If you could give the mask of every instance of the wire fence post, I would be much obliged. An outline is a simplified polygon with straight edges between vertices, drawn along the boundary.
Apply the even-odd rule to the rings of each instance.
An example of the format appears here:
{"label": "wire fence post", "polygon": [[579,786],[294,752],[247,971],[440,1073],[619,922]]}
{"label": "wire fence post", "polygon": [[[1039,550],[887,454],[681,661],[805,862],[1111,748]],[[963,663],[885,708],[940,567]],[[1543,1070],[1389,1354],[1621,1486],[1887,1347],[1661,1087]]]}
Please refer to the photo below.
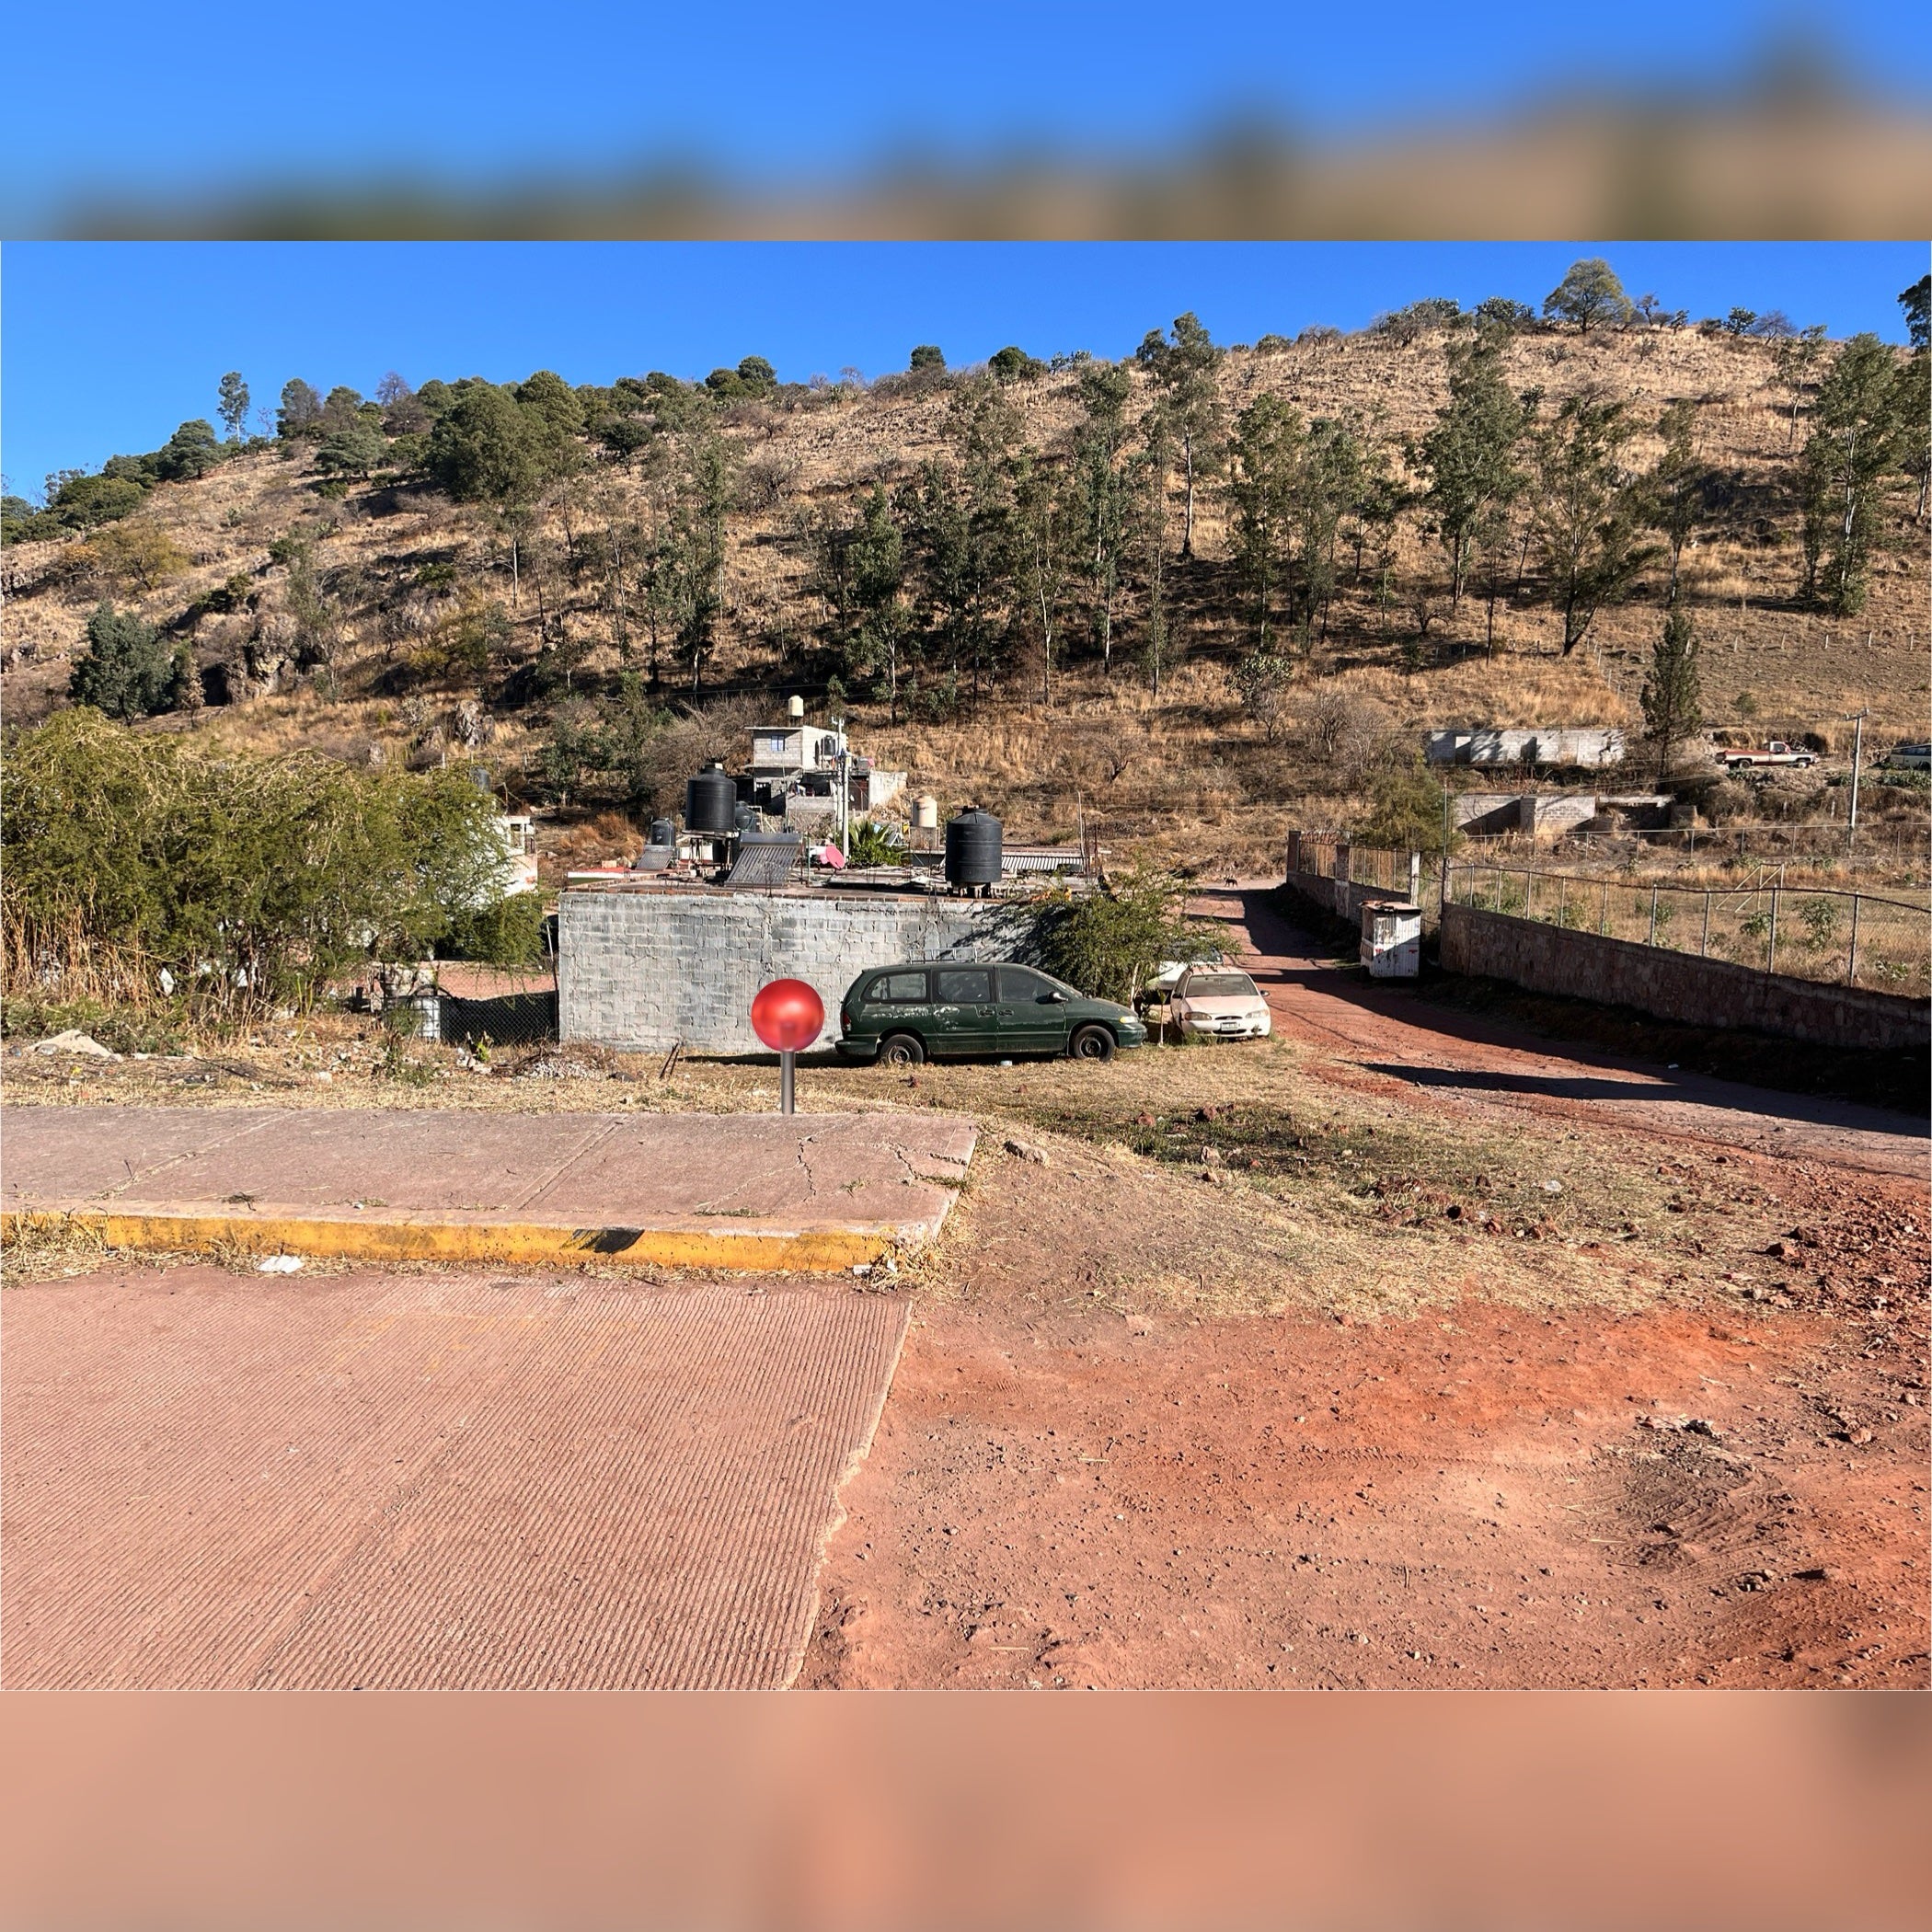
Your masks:
{"label": "wire fence post", "polygon": [[1607,909],[1610,886],[1606,880],[1603,887],[1600,911],[1599,936],[1605,936],[1607,932]]}
{"label": "wire fence post", "polygon": [[1856,985],[1860,905],[1860,896],[1855,892],[1852,896],[1852,913],[1846,975],[1846,984]]}
{"label": "wire fence post", "polygon": [[1534,867],[1525,867],[1525,903],[1524,915],[1526,919],[1533,917],[1534,891]]}
{"label": "wire fence post", "polygon": [[1708,941],[1712,894],[1707,891],[1704,896],[1704,905],[1702,929],[1700,939],[1700,957],[1708,957]]}
{"label": "wire fence post", "polygon": [[1767,972],[1775,972],[1775,964],[1779,900],[1779,888],[1774,884],[1770,891],[1770,910],[1766,969]]}
{"label": "wire fence post", "polygon": [[1659,898],[1659,888],[1653,885],[1650,901],[1649,926],[1647,944],[1652,946],[1656,944],[1657,917]]}

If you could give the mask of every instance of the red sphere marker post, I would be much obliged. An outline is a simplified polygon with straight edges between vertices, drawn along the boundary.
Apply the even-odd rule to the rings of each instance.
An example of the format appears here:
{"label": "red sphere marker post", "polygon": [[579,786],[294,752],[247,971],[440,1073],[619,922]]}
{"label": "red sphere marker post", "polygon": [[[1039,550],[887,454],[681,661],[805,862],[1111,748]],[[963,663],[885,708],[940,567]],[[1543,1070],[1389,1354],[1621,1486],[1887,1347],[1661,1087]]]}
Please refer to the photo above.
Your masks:
{"label": "red sphere marker post", "polygon": [[780,1111],[788,1115],[794,1112],[794,1053],[815,1043],[823,1026],[824,1009],[819,995],[809,983],[796,979],[780,979],[760,988],[751,1006],[751,1022],[762,1043],[779,1053],[781,1069]]}

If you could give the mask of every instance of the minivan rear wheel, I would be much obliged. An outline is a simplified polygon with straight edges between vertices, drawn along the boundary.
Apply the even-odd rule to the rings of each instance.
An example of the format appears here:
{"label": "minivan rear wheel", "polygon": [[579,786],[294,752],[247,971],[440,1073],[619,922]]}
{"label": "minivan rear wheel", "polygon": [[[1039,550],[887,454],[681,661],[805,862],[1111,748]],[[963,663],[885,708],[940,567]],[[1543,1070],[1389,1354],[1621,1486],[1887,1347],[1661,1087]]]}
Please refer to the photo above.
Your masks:
{"label": "minivan rear wheel", "polygon": [[896,1033],[886,1037],[881,1043],[879,1054],[880,1064],[891,1066],[905,1066],[921,1064],[926,1058],[923,1044],[915,1035]]}
{"label": "minivan rear wheel", "polygon": [[1104,1026],[1089,1025],[1075,1032],[1069,1045],[1070,1055],[1075,1059],[1095,1062],[1107,1062],[1114,1056],[1115,1043],[1112,1034]]}

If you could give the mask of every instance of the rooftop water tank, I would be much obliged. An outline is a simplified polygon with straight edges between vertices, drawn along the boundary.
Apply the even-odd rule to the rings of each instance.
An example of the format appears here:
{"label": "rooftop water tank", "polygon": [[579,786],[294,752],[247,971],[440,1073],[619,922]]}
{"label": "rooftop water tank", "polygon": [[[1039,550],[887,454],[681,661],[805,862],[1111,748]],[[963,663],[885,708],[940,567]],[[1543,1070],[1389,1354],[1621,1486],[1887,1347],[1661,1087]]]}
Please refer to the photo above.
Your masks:
{"label": "rooftop water tank", "polygon": [[794,722],[802,721],[805,715],[805,704],[801,696],[795,695],[788,699],[787,712],[788,719]]}
{"label": "rooftop water tank", "polygon": [[920,829],[937,829],[938,824],[938,801],[931,793],[923,793],[914,798],[913,811],[913,824]]}
{"label": "rooftop water tank", "polygon": [[676,829],[674,821],[665,817],[652,819],[649,831],[649,844],[654,846],[674,847],[676,840]]}
{"label": "rooftop water tank", "polygon": [[754,834],[761,830],[761,815],[755,805],[740,800],[734,807],[734,831],[741,835],[750,833]]}
{"label": "rooftop water tank", "polygon": [[687,781],[684,819],[686,830],[698,834],[723,835],[732,833],[736,826],[737,788],[733,778],[724,771],[721,764],[714,760],[697,776]]}
{"label": "rooftop water tank", "polygon": [[944,865],[946,881],[954,886],[981,886],[997,883],[1002,874],[1003,828],[999,818],[973,807],[950,819],[946,826]]}

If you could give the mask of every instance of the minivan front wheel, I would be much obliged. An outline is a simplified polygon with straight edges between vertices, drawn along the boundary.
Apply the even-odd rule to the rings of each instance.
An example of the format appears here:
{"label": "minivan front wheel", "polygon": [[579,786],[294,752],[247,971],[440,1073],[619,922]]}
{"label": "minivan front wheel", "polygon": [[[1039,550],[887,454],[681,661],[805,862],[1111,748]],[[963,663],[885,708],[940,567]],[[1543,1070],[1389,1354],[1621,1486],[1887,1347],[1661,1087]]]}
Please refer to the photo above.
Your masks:
{"label": "minivan front wheel", "polygon": [[909,1066],[922,1064],[926,1056],[922,1043],[916,1036],[904,1033],[896,1033],[887,1037],[881,1043],[879,1053],[879,1064],[890,1066]]}
{"label": "minivan front wheel", "polygon": [[1115,1041],[1110,1030],[1103,1026],[1090,1025],[1076,1030],[1069,1045],[1070,1055],[1075,1059],[1092,1062],[1107,1062],[1114,1056]]}

